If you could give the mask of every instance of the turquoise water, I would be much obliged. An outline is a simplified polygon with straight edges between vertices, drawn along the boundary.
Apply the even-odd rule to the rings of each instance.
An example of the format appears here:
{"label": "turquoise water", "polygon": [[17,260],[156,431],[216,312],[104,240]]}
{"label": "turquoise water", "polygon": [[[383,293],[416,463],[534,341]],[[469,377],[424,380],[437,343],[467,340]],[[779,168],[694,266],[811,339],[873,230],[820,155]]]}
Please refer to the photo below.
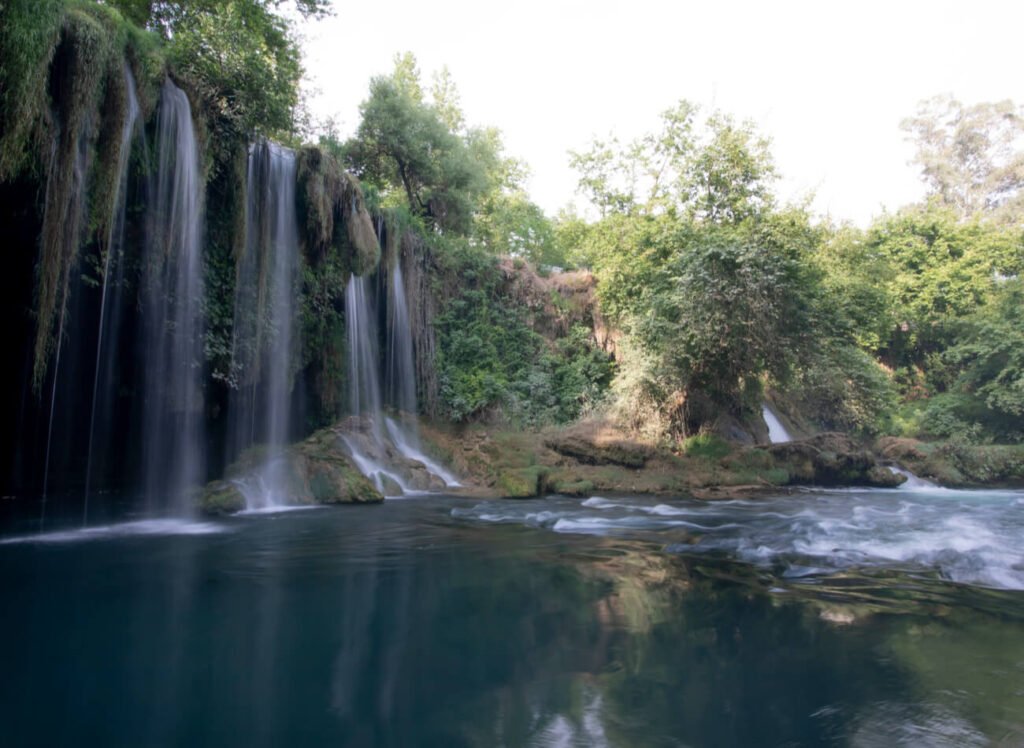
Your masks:
{"label": "turquoise water", "polygon": [[675,746],[927,746],[1016,745],[1024,742],[1024,595],[1021,590],[1020,494],[849,492],[719,504],[613,497],[493,503],[441,497],[386,502],[381,506],[313,509],[197,522],[133,519],[104,526],[0,538],[0,578],[6,603],[0,618],[0,745]]}

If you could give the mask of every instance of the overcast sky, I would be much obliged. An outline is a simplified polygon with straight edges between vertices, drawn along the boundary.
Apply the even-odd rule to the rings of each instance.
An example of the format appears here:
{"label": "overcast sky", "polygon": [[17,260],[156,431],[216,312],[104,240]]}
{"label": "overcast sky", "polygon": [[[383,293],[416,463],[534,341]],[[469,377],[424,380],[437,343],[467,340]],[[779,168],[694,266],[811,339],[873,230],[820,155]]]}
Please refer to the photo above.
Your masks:
{"label": "overcast sky", "polygon": [[395,53],[413,51],[427,84],[431,72],[447,64],[458,87],[468,123],[500,127],[509,153],[525,160],[533,171],[528,190],[550,215],[575,198],[575,175],[568,167],[567,150],[585,148],[592,138],[613,132],[624,140],[656,128],[659,113],[681,98],[752,120],[773,142],[772,150],[782,176],[778,193],[786,201],[814,192],[814,211],[863,225],[885,208],[893,210],[924,193],[899,124],[924,98],[950,92],[966,103],[1007,99],[1024,104],[1024,2],[913,0],[696,2],[517,0],[510,2],[337,2],[334,17],[302,27],[312,109],[317,118],[335,116],[344,137],[354,132],[370,76],[389,73]]}

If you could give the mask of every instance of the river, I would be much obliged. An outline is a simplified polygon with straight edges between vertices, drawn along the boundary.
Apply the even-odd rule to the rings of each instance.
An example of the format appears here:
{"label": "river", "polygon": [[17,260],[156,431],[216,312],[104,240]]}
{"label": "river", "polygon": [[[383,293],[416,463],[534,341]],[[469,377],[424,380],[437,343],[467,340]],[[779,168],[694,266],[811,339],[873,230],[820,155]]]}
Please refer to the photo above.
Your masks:
{"label": "river", "polygon": [[0,622],[0,745],[659,746],[919,746],[1018,745],[1024,739],[1024,495],[1018,492],[895,491],[809,492],[767,500],[708,503],[638,497],[553,498],[518,502],[427,496],[364,507],[317,508],[198,521],[122,516],[109,524],[34,533],[13,524],[0,541],[0,579],[6,600]]}

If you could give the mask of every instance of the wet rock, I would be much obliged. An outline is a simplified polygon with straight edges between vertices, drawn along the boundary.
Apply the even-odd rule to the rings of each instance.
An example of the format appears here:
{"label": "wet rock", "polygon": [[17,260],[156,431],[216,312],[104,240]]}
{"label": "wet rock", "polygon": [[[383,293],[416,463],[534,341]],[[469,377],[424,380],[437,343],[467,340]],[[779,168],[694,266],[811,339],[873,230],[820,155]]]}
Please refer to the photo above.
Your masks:
{"label": "wet rock", "polygon": [[383,473],[380,478],[382,489],[385,496],[402,496],[404,492],[401,486],[390,476]]}
{"label": "wet rock", "polygon": [[238,487],[229,481],[219,480],[210,483],[203,490],[199,498],[200,507],[204,513],[212,515],[225,515],[234,513],[245,509],[246,503],[245,499]]}
{"label": "wet rock", "polygon": [[[258,449],[248,450],[239,461],[228,469],[228,475],[235,481],[254,480],[269,458],[280,462],[276,466],[281,485],[275,487],[283,495],[285,503],[298,505],[309,504],[369,503],[379,502],[384,498],[350,460],[337,434],[328,428],[315,433],[305,440],[289,447],[276,456],[269,457],[265,450]],[[207,485],[200,495],[199,508],[205,514],[227,514],[239,511],[246,507],[245,498],[238,484],[229,480],[217,480]]]}
{"label": "wet rock", "polygon": [[878,465],[870,469],[868,475],[873,485],[880,487],[890,487],[895,488],[907,481],[907,476],[895,472],[886,467]]}
{"label": "wet rock", "polygon": [[776,444],[763,448],[771,455],[776,466],[788,470],[790,483],[825,486],[864,485],[868,486],[891,487],[899,483],[890,472],[879,464],[873,453],[845,434],[828,432],[803,440]]}

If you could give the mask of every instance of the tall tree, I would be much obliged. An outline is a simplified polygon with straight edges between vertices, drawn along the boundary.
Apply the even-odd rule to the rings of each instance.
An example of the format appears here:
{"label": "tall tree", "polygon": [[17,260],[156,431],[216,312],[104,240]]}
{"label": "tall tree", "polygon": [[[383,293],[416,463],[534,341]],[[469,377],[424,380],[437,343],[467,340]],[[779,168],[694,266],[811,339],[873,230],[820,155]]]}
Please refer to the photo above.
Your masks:
{"label": "tall tree", "polygon": [[983,212],[1005,222],[1024,221],[1024,108],[1016,106],[1010,100],[966,106],[949,95],[932,98],[922,103],[916,116],[903,121],[902,127],[917,146],[915,160],[921,169],[922,176],[938,199],[964,218]]}

